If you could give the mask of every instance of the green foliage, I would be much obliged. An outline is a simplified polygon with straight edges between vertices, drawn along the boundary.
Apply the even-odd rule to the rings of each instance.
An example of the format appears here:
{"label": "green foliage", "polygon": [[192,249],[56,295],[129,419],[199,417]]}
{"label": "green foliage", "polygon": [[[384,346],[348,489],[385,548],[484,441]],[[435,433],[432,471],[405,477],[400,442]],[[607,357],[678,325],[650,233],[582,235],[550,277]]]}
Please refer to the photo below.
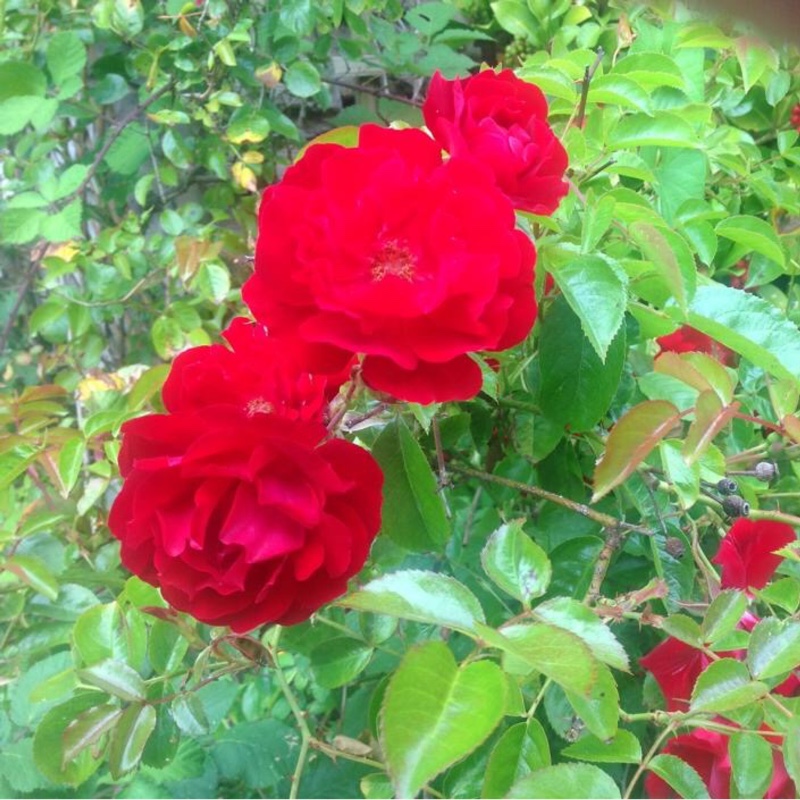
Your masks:
{"label": "green foliage", "polygon": [[[800,786],[800,703],[774,691],[800,667],[800,574],[793,545],[767,587],[722,591],[713,557],[734,516],[720,481],[731,477],[752,518],[799,524],[800,289],[797,285],[800,139],[788,120],[800,93],[800,56],[789,46],[771,45],[734,20],[710,20],[662,4],[513,0],[409,3],[398,0],[259,0],[254,3],[51,2],[5,8],[0,61],[0,564],[0,792],[3,796],[236,797],[287,796],[602,797],[643,796],[643,774],[657,775],[682,797],[708,797],[703,777],[679,756],[660,751],[672,736],[700,728],[726,733],[734,795],[762,796],[774,778],[777,753]],[[250,273],[258,196],[314,138],[351,145],[361,122],[420,124],[424,81],[435,72],[462,76],[483,61],[511,67],[547,94],[551,124],[569,152],[571,191],[551,218],[520,214],[518,223],[536,242],[538,323],[528,341],[484,364],[484,391],[470,402],[426,408],[394,405],[360,393],[342,428],[374,453],[387,478],[382,528],[366,568],[350,592],[301,625],[236,635],[173,612],[156,589],[125,573],[106,523],[118,482],[119,427],[139,413],[163,411],[159,392],[175,354],[213,341],[241,307],[239,289]],[[685,711],[668,711],[638,660],[668,634],[696,649],[704,665]],[[660,353],[656,340],[686,323],[735,353]],[[763,460],[776,464],[775,478],[761,481],[752,466]]]}

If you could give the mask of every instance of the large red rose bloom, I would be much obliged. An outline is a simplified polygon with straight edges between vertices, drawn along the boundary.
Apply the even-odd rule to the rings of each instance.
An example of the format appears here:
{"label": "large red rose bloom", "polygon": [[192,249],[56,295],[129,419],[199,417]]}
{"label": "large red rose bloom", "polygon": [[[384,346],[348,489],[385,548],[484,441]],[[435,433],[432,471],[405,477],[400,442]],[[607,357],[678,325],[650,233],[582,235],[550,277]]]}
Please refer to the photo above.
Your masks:
{"label": "large red rose bloom", "polygon": [[536,252],[527,236],[515,228],[514,209],[477,162],[455,157],[443,161],[440,146],[419,130],[391,130],[369,125],[361,128],[358,148],[327,144],[311,146],[279,183],[267,189],[261,204],[254,276],[244,286],[243,296],[256,317],[278,336],[288,333],[305,341],[333,346],[346,352],[364,354],[362,375],[367,385],[401,399],[420,403],[469,399],[481,389],[481,370],[468,353],[485,350],[503,350],[520,342],[530,331],[537,312],[532,279]]}
{"label": "large red rose bloom", "polygon": [[563,177],[568,164],[568,155],[547,121],[548,109],[546,99],[539,88],[519,78],[509,69],[497,73],[489,69],[464,79],[446,80],[438,71],[432,78],[423,108],[426,125],[443,148],[453,156],[472,156],[490,168],[498,185],[518,208],[537,214],[551,214],[569,189]]}
{"label": "large red rose bloom", "polygon": [[321,424],[290,420],[258,411],[251,416],[218,415],[210,409],[169,415],[149,415],[125,423],[119,463],[124,483],[109,516],[109,526],[121,543],[121,563],[144,580],[159,587],[165,599],[176,608],[212,625],[227,625],[239,633],[265,623],[294,624],[307,618],[318,608],[346,591],[348,579],[361,570],[380,525],[383,474],[370,453],[341,439],[320,443],[327,432]]}

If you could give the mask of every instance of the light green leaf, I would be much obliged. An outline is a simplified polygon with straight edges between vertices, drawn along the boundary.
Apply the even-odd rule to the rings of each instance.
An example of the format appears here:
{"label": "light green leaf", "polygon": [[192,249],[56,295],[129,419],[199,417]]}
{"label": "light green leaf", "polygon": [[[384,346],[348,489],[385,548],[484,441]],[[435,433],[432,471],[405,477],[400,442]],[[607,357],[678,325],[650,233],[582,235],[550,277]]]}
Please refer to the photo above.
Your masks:
{"label": "light green leaf", "polygon": [[652,759],[647,767],[666,782],[683,798],[694,798],[705,800],[709,797],[708,790],[700,776],[695,769],[678,757],[667,754],[661,754]]}
{"label": "light green leaf", "polygon": [[602,622],[595,613],[582,603],[571,598],[559,597],[542,603],[535,608],[534,618],[571,632],[583,640],[590,649],[594,657],[614,668],[623,671],[629,671],[628,657],[624,649],[607,625]]}
{"label": "light green leaf", "polygon": [[35,591],[54,602],[58,598],[58,583],[55,577],[42,559],[32,555],[15,555],[5,561],[3,568],[29,586]]}
{"label": "light green leaf", "polygon": [[539,768],[549,766],[551,762],[550,750],[546,734],[541,724],[535,718],[526,723],[519,723],[508,728],[499,739],[491,752],[487,765],[481,794],[481,798],[492,798],[505,797],[514,783]]}
{"label": "light green leaf", "polygon": [[520,521],[515,521],[500,527],[492,534],[482,552],[481,559],[484,569],[493,582],[505,592],[521,601],[527,606],[533,598],[541,596],[547,589],[552,573],[552,568],[545,552],[524,532]]}
{"label": "light green leaf", "polygon": [[33,64],[27,61],[6,61],[0,64],[0,102],[15,96],[32,96],[45,97],[47,82],[45,74]]}
{"label": "light green leaf", "polygon": [[797,383],[800,375],[800,330],[778,309],[766,301],[750,293],[715,283],[699,287],[690,305],[688,319],[689,324],[740,354],[771,374]]}
{"label": "light green leaf", "polygon": [[560,764],[539,769],[516,783],[511,789],[506,798],[536,798],[552,800],[570,800],[574,798],[593,798],[593,800],[618,800],[621,796],[619,789],[610,776],[597,767],[586,764]]}
{"label": "light green leaf", "polygon": [[731,658],[724,658],[710,664],[699,676],[693,689],[690,707],[691,712],[701,711],[719,713],[747,706],[767,694],[769,690],[765,684],[752,681],[747,668],[743,663]]}
{"label": "light green leaf", "polygon": [[385,427],[373,446],[372,453],[382,468],[385,478],[382,532],[398,544],[408,549],[420,551],[441,548],[449,536],[449,525],[434,476],[423,452],[403,421],[398,419]]}
{"label": "light green leaf", "polygon": [[785,253],[781,242],[773,227],[767,222],[757,217],[739,215],[728,217],[719,222],[715,228],[717,235],[733,241],[745,247],[751,251],[759,253],[785,267]]}
{"label": "light green leaf", "polygon": [[372,581],[362,588],[338,601],[341,606],[449,627],[473,635],[477,624],[485,621],[484,613],[478,601],[470,591],[456,580],[446,575],[416,570],[407,570],[386,575]]}
{"label": "light green leaf", "polygon": [[644,89],[651,90],[664,86],[680,89],[686,89],[684,77],[678,64],[669,56],[655,52],[637,52],[620,59],[614,67],[611,74],[615,76],[626,76],[640,84]]}
{"label": "light green leaf", "polygon": [[642,752],[640,743],[637,737],[629,731],[620,728],[612,739],[603,740],[593,735],[583,736],[576,742],[562,750],[562,754],[571,758],[602,763],[622,763],[639,764],[642,759]]}
{"label": "light green leaf", "polygon": [[730,735],[728,749],[732,772],[732,777],[740,797],[762,797],[769,786],[773,776],[773,755],[771,746],[764,737],[756,733],[746,732],[737,732]]}
{"label": "light green leaf", "polygon": [[86,47],[74,31],[61,31],[54,34],[48,43],[46,54],[46,59],[48,68],[55,84],[60,85],[67,79],[82,71],[86,63],[87,58]]}
{"label": "light green leaf", "polygon": [[469,754],[489,736],[502,718],[505,704],[506,683],[502,672],[496,664],[486,660],[459,666],[447,646],[440,642],[429,642],[408,652],[390,681],[382,706],[380,718],[380,740],[397,797],[414,797],[423,785],[456,761]]}
{"label": "light green leaf", "polygon": [[60,450],[58,457],[58,464],[59,474],[63,487],[63,496],[68,496],[75,484],[80,474],[83,464],[83,460],[86,450],[86,443],[83,437],[75,437],[67,441]]}
{"label": "light green leaf", "polygon": [[200,265],[192,282],[192,289],[208,300],[217,304],[221,304],[226,300],[231,288],[229,272],[223,264],[212,262],[205,262]]}
{"label": "light green leaf", "polygon": [[672,112],[660,111],[653,116],[641,113],[623,116],[611,132],[609,144],[615,148],[630,148],[646,146],[677,147],[689,148],[698,146],[697,137],[691,125],[684,117]]}
{"label": "light green leaf", "polygon": [[565,690],[568,701],[589,731],[603,741],[613,738],[617,733],[619,718],[619,695],[618,688],[610,669],[602,664],[597,664],[597,677],[588,695]]}
{"label": "light green leaf", "polygon": [[594,103],[610,104],[632,109],[643,113],[649,116],[653,116],[653,110],[651,97],[645,89],[632,78],[621,75],[612,74],[594,77],[590,85],[587,102]]}
{"label": "light green leaf", "polygon": [[534,39],[538,34],[540,27],[539,23],[524,3],[517,2],[517,0],[499,0],[490,4],[496,20],[501,27],[514,36],[524,39]]}
{"label": "light green leaf", "polygon": [[708,609],[702,624],[703,639],[706,643],[712,644],[735,630],[738,624],[747,608],[748,601],[744,592],[732,590],[721,591],[714,599]]}
{"label": "light green leaf", "polygon": [[790,721],[783,742],[782,752],[786,769],[796,786],[800,786],[800,722],[796,717]]}
{"label": "light green leaf", "polygon": [[622,324],[627,300],[626,285],[619,272],[598,256],[574,254],[565,259],[554,259],[550,269],[558,285],[575,314],[579,317],[583,330],[602,362],[606,359],[608,351]]}
{"label": "light green leaf", "polygon": [[780,621],[772,617],[760,621],[752,631],[747,657],[747,663],[753,676],[759,679],[771,678],[787,673],[800,665],[800,622],[789,620]]}
{"label": "light green leaf", "polygon": [[313,96],[320,91],[322,85],[320,76],[318,71],[311,63],[300,61],[292,64],[286,72],[284,78],[284,82],[288,90],[297,97],[306,98]]}

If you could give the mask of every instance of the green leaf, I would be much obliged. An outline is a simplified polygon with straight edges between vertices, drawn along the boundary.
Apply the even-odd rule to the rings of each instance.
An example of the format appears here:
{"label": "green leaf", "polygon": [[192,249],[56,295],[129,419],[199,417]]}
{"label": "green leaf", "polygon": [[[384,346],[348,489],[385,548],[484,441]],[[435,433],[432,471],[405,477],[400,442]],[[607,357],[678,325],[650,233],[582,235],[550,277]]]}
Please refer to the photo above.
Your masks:
{"label": "green leaf", "polygon": [[17,95],[0,102],[0,135],[12,135],[18,133],[35,120],[38,115],[45,113],[49,105],[49,99],[37,96]]}
{"label": "green leaf", "polygon": [[491,752],[486,768],[481,794],[481,798],[492,798],[505,797],[514,783],[539,768],[549,766],[551,762],[550,750],[546,734],[541,724],[535,718],[526,723],[519,723],[508,728],[498,740]]}
{"label": "green leaf", "polygon": [[[672,485],[683,507],[688,510],[698,501],[700,490],[700,471],[698,465],[687,465],[681,453],[683,443],[675,439],[662,440],[659,446],[663,466],[667,479]],[[659,358],[656,363],[663,359]]]}
{"label": "green leaf", "polygon": [[753,36],[743,36],[736,39],[734,43],[734,50],[740,65],[745,92],[749,92],[753,85],[758,82],[767,69],[772,72],[779,68],[779,57],[777,52],[761,40]]}
{"label": "green leaf", "polygon": [[677,792],[679,797],[705,799],[709,798],[709,793],[702,779],[695,769],[678,757],[666,754],[661,754],[650,760],[647,767]]}
{"label": "green leaf", "polygon": [[156,712],[152,705],[130,705],[123,713],[121,718],[111,734],[108,753],[110,775],[116,780],[136,767],[141,759],[146,744],[156,725]]}
{"label": "green leaf", "polygon": [[663,620],[660,627],[670,636],[695,648],[702,648],[704,641],[702,629],[696,620],[684,614],[672,614]]}
{"label": "green leaf", "polygon": [[562,755],[577,759],[602,763],[622,763],[639,764],[642,760],[642,752],[640,743],[637,737],[629,731],[620,728],[612,739],[604,740],[592,735],[583,736],[576,742],[562,750]]}
{"label": "green leaf", "polygon": [[288,90],[297,97],[303,98],[307,98],[317,94],[320,90],[322,85],[320,76],[318,71],[311,63],[300,61],[291,65],[286,72],[284,78],[284,82]]}
{"label": "green leaf", "polygon": [[760,253],[784,267],[786,262],[785,254],[782,244],[775,230],[768,222],[753,216],[740,215],[725,218],[717,224],[715,230],[718,235],[740,244],[749,251]]}
{"label": "green leaf", "polygon": [[593,503],[626,480],[657,445],[680,422],[681,414],[673,404],[666,401],[654,400],[641,403],[627,411],[613,427],[606,441],[605,450],[595,469]]}
{"label": "green leaf", "polygon": [[34,734],[33,751],[36,765],[43,775],[58,785],[77,786],[82,783],[97,770],[101,763],[100,758],[95,758],[89,749],[85,749],[71,759],[65,760],[64,755],[66,743],[64,738],[66,730],[81,714],[98,705],[99,694],[93,692],[80,695],[52,709],[43,717]]}
{"label": "green leaf", "polygon": [[487,640],[488,644],[506,649],[515,657],[520,658],[535,669],[565,688],[579,695],[588,695],[597,680],[599,665],[586,644],[576,635],[559,627],[544,623],[518,624],[504,627],[500,632],[501,637]]}
{"label": "green leaf", "polygon": [[45,218],[42,222],[40,230],[42,237],[51,242],[61,242],[82,236],[81,225],[83,213],[83,204],[80,199],[76,199],[59,211]]}
{"label": "green leaf", "polygon": [[578,693],[567,690],[565,693],[570,704],[589,731],[603,741],[613,738],[617,734],[619,718],[619,694],[617,686],[611,671],[604,664],[597,664],[597,674],[596,679],[588,695]]}
{"label": "green leaf", "polygon": [[730,405],[724,405],[715,391],[708,390],[700,393],[696,401],[694,410],[695,418],[692,422],[687,433],[682,449],[682,453],[687,465],[691,465],[701,458],[714,439],[730,421],[734,416],[740,405],[738,401]]}
{"label": "green leaf", "polygon": [[63,745],[64,745],[62,766],[65,767],[84,750],[94,744],[115,725],[122,715],[122,711],[119,707],[109,704],[102,704],[94,707],[78,715],[66,728],[63,735]]}
{"label": "green leaf", "polygon": [[128,125],[113,143],[104,157],[104,161],[113,172],[122,175],[133,175],[137,173],[142,165],[150,156],[150,145],[147,132],[141,124],[133,123]]}
{"label": "green leaf", "polygon": [[520,3],[515,0],[498,0],[490,4],[496,21],[502,28],[516,37],[535,40],[540,28],[540,24],[528,9],[524,3]]}
{"label": "green leaf", "polygon": [[747,663],[753,676],[759,679],[765,679],[782,675],[800,666],[800,622],[789,620],[780,621],[772,617],[760,621],[752,631],[747,657]]}
{"label": "green leaf", "polygon": [[587,102],[592,103],[611,104],[641,112],[651,117],[653,113],[652,100],[647,91],[638,83],[630,77],[613,74],[594,77],[591,82]]}
{"label": "green leaf", "polygon": [[318,684],[325,688],[332,689],[337,688],[349,683],[366,668],[373,654],[373,648],[352,638],[342,636],[323,642],[312,650],[310,657],[312,670]]}
{"label": "green leaf", "polygon": [[48,69],[54,82],[57,86],[62,84],[66,79],[76,75],[83,70],[87,60],[86,47],[74,31],[62,31],[54,34],[48,43],[46,54],[46,58]]}
{"label": "green leaf", "polygon": [[170,709],[171,714],[178,728],[187,735],[195,737],[204,735],[209,732],[209,723],[202,703],[195,693],[181,694],[173,700]]}
{"label": "green leaf", "polygon": [[213,262],[205,262],[200,265],[192,282],[192,289],[208,300],[217,304],[221,304],[226,300],[231,288],[229,272],[224,265]]}
{"label": "green leaf", "polygon": [[617,800],[621,797],[619,789],[610,776],[597,767],[586,764],[560,764],[539,769],[517,782],[508,793],[507,798],[536,798],[556,800],[576,798],[593,798],[593,800]]}
{"label": "green leaf", "polygon": [[710,664],[699,676],[692,692],[690,707],[691,712],[701,711],[719,713],[725,712],[751,704],[768,693],[769,689],[765,684],[752,681],[747,668],[743,663],[731,658],[724,658]]}
{"label": "green leaf", "polygon": [[481,559],[484,569],[493,582],[505,592],[521,601],[527,606],[533,598],[541,596],[547,589],[552,573],[551,566],[546,554],[523,530],[521,521],[515,521],[500,527],[492,534],[482,552]]}
{"label": "green leaf", "polygon": [[696,267],[689,247],[679,235],[665,228],[659,228],[648,223],[638,222],[630,226],[631,233],[646,259],[651,261],[658,274],[669,288],[681,309],[685,312],[696,290]]}
{"label": "green leaf", "polygon": [[712,644],[735,630],[738,624],[747,608],[748,601],[744,592],[732,590],[726,590],[717,595],[709,606],[702,624],[702,633],[704,642]]}
{"label": "green leaf", "polygon": [[784,737],[782,752],[786,769],[796,786],[800,786],[800,722],[796,717],[790,721]]}
{"label": "green leaf", "polygon": [[41,559],[35,556],[23,555],[15,555],[5,561],[4,569],[14,575],[37,592],[52,601],[57,599],[59,590],[56,578]]}
{"label": "green leaf", "polygon": [[762,797],[771,782],[773,773],[773,757],[771,745],[760,734],[748,732],[737,732],[730,735],[728,747],[733,779],[740,797]]}
{"label": "green leaf", "polygon": [[385,476],[382,532],[398,544],[408,549],[419,551],[442,548],[449,535],[449,525],[435,478],[423,452],[403,421],[398,419],[385,427],[373,446],[372,453],[381,467]]}
{"label": "green leaf", "polygon": [[[0,241],[9,244],[26,244],[37,237],[46,218],[46,213],[36,208],[10,208],[0,212]],[[65,310],[62,305],[61,312]]]}
{"label": "green leaf", "polygon": [[0,102],[4,101],[11,97],[20,96],[32,96],[45,97],[47,82],[45,74],[38,68],[28,61],[7,61],[0,64]]}
{"label": "green leaf", "polygon": [[457,9],[448,3],[442,2],[424,2],[409,9],[405,16],[405,21],[426,37],[430,37],[443,30],[454,18],[458,14]]}
{"label": "green leaf", "polygon": [[63,496],[68,496],[77,481],[83,465],[83,461],[86,450],[86,443],[83,437],[76,437],[67,441],[61,449],[58,456],[58,464],[59,474],[63,487]]}
{"label": "green leaf", "polygon": [[484,613],[477,599],[467,588],[451,577],[427,571],[407,570],[386,575],[372,581],[362,588],[338,601],[341,606],[448,627],[470,634],[475,634],[476,624],[485,622]]}
{"label": "green leaf", "polygon": [[110,659],[78,671],[78,677],[83,681],[123,700],[134,702],[144,700],[146,695],[146,690],[144,682],[139,674],[125,663]]}
{"label": "green leaf", "polygon": [[[563,298],[558,298],[552,305],[543,319],[540,338],[539,362],[541,374],[539,401],[543,413],[555,425],[562,428],[567,426],[575,433],[591,430],[606,413],[617,390],[622,371],[626,350],[625,327],[618,327],[615,337],[609,342],[605,342],[605,364],[598,354],[597,349],[583,333],[579,319]],[[594,309],[603,308],[602,292],[595,294],[591,291],[592,280],[588,279],[585,287],[579,290],[582,315],[592,316]],[[618,323],[622,321],[625,312],[621,308]],[[603,318],[603,313],[595,313],[596,320]],[[556,272],[556,279],[561,282],[561,274]],[[568,290],[562,286],[565,295]]]}
{"label": "green leaf", "polygon": [[800,381],[800,330],[778,309],[766,301],[750,293],[714,283],[699,287],[689,309],[688,323],[751,361],[757,366],[780,378],[785,378],[796,384]]}
{"label": "green leaf", "polygon": [[430,780],[456,761],[469,754],[491,734],[502,718],[505,704],[506,681],[500,668],[490,661],[479,661],[459,666],[447,646],[440,642],[429,642],[408,652],[390,681],[382,706],[380,720],[380,737],[382,749],[397,797],[412,797]]}
{"label": "green leaf", "polygon": [[686,85],[682,71],[674,59],[661,53],[653,52],[637,52],[629,55],[619,60],[613,68],[612,74],[616,76],[626,76],[640,84],[644,89],[651,90],[663,86],[667,86],[679,89],[685,89]]}
{"label": "green leaf", "polygon": [[[613,348],[624,350],[624,334],[618,335],[623,321],[627,298],[626,285],[618,272],[599,256],[570,254],[567,259],[555,259],[551,265],[551,271],[566,300],[580,321],[583,332],[591,343],[601,363],[606,362],[612,374],[616,368],[617,352],[613,353],[608,364],[609,350]],[[559,297],[544,322],[552,327],[556,322],[546,323],[551,313],[556,319],[565,320],[567,312],[559,307],[563,302]]]}
{"label": "green leaf", "polygon": [[690,148],[699,145],[691,124],[678,114],[659,110],[653,117],[642,113],[623,116],[611,132],[609,139],[609,145],[614,148],[630,148],[647,146],[676,147]]}
{"label": "green leaf", "polygon": [[590,649],[595,658],[618,670],[629,671],[629,664],[627,654],[608,626],[601,621],[596,614],[582,603],[571,598],[558,597],[538,605],[533,613],[535,618],[573,633],[584,641]]}

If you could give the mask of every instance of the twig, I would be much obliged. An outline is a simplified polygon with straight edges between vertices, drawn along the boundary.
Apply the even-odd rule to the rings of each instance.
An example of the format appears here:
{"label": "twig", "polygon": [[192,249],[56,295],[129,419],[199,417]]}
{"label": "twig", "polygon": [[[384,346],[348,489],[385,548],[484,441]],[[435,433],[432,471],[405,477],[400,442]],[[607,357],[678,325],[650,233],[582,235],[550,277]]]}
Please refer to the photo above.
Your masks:
{"label": "twig", "polygon": [[389,92],[381,88],[374,88],[368,85],[354,84],[332,78],[322,78],[324,83],[357,92],[363,92],[379,98],[389,99],[409,105],[421,108],[423,103],[406,97]]}
{"label": "twig", "polygon": [[650,534],[649,530],[640,526],[630,524],[611,516],[595,510],[585,504],[576,502],[560,495],[548,491],[536,486],[523,483],[481,471],[451,463],[450,470],[482,480],[511,488],[523,494],[532,495],[559,505],[594,521],[607,528]]}
{"label": "twig", "polygon": [[782,512],[778,511],[762,510],[750,510],[749,519],[754,520],[769,520],[786,523],[794,527],[800,527],[800,517]]}
{"label": "twig", "polygon": [[661,733],[657,738],[645,757],[639,765],[631,780],[630,780],[623,795],[623,800],[629,800],[632,796],[636,784],[647,768],[650,762],[657,754],[663,743],[674,731],[677,726],[677,722],[671,722]]}
{"label": "twig", "polygon": [[42,257],[34,258],[24,275],[16,296],[15,301],[10,310],[7,319],[0,335],[0,354],[5,351],[7,343],[16,320],[17,315],[32,284],[40,266]]}
{"label": "twig", "polygon": [[126,114],[119,121],[110,131],[104,143],[95,155],[84,179],[74,191],[63,200],[66,205],[75,198],[82,195],[92,180],[102,161],[114,143],[119,137],[127,126],[132,122],[145,110],[173,87],[173,82],[169,81]]}
{"label": "twig", "polygon": [[446,467],[438,418],[434,415],[431,425],[434,441],[437,459],[437,464],[439,480],[439,493],[441,496],[446,514],[448,518],[452,517],[452,513],[445,494],[445,488],[448,484],[449,480]]}
{"label": "twig", "polygon": [[609,569],[612,557],[624,538],[623,532],[618,528],[608,528],[605,542],[596,560],[592,577],[585,599],[586,603],[592,603],[600,596],[602,584]]}
{"label": "twig", "polygon": [[576,120],[576,125],[582,129],[585,119],[585,114],[591,80],[602,62],[605,52],[603,48],[599,46],[595,60],[591,66],[586,68],[581,87],[581,93]]}

